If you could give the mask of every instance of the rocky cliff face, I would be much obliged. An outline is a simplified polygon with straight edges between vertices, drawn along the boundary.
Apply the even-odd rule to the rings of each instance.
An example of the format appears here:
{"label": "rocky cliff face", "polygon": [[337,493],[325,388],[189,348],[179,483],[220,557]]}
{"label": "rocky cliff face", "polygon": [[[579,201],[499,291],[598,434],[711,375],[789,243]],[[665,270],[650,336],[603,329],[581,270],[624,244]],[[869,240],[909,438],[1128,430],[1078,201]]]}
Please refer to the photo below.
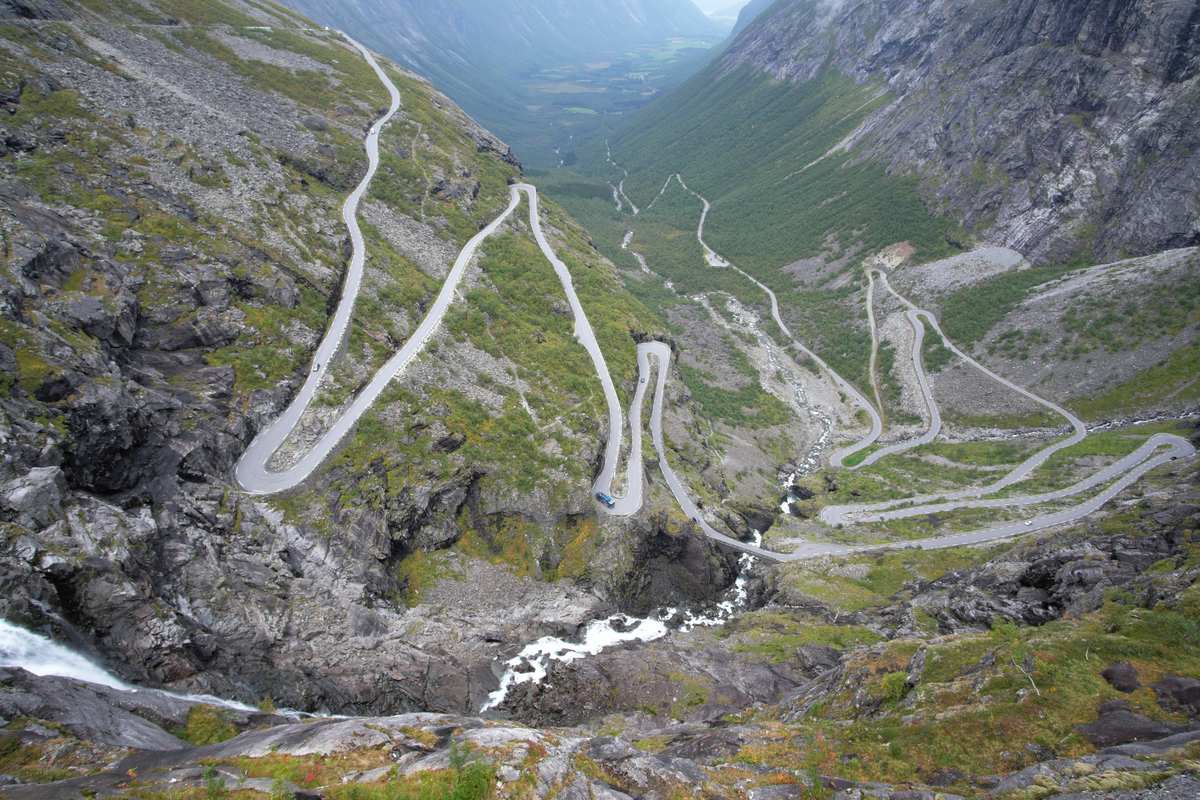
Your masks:
{"label": "rocky cliff face", "polygon": [[852,154],[884,163],[893,175],[916,174],[933,207],[963,220],[989,240],[1010,246],[1039,261],[1069,260],[1077,256],[1111,259],[1200,242],[1200,143],[1195,122],[1200,95],[1200,8],[1192,1],[1093,0],[1066,4],[1047,0],[938,0],[794,0],[775,4],[733,43],[721,61],[727,70],[744,64],[787,82],[807,82],[831,69],[885,92],[891,100],[873,113],[842,143]]}
{"label": "rocky cliff face", "polygon": [[469,797],[669,798],[682,795],[725,800],[831,797],[835,800],[1066,797],[1076,800],[1191,800],[1200,784],[1194,754],[1200,741],[1200,680],[1194,677],[1197,587],[1195,471],[1189,470],[1173,499],[1155,494],[1120,517],[1118,534],[1085,527],[978,552],[876,554],[779,568],[766,584],[767,606],[720,627],[673,634],[646,650],[614,649],[594,659],[555,665],[543,691],[510,694],[510,705],[530,719],[557,725],[545,730],[453,713],[298,720],[284,712],[215,707],[155,692],[131,693],[60,677],[37,677],[19,669],[0,668],[0,796],[15,798],[130,796],[161,790],[327,797],[403,796],[418,786]]}
{"label": "rocky cliff face", "polygon": [[[495,686],[494,662],[539,635],[572,633],[584,621],[619,607],[708,600],[732,581],[733,561],[697,539],[649,520],[602,528],[587,492],[587,474],[603,441],[593,397],[577,397],[569,384],[574,350],[554,273],[532,271],[519,299],[507,299],[478,267],[468,280],[471,297],[491,314],[463,304],[435,347],[443,356],[422,359],[362,437],[350,437],[314,485],[273,500],[245,496],[231,483],[232,466],[256,430],[278,413],[298,386],[337,294],[348,249],[340,204],[366,167],[361,138],[388,96],[363,59],[340,38],[278,6],[239,2],[103,4],[22,0],[0,5],[0,436],[0,616],[96,647],[124,676],[143,682],[332,710],[476,709]],[[351,336],[290,452],[302,447],[414,328],[462,243],[503,206],[518,165],[507,148],[424,82],[389,65],[405,107],[382,138],[383,166],[362,211],[371,257]],[[545,204],[560,251],[591,267],[579,290],[615,300],[621,310],[596,309],[592,321],[611,342],[629,342],[622,380],[632,380],[636,309],[566,215]],[[530,414],[566,405],[580,412],[557,424],[551,446],[530,434]],[[474,591],[449,617],[435,588],[441,579]],[[605,570],[563,558],[568,546],[609,554]],[[657,572],[684,551],[694,574]],[[562,350],[552,362],[525,345],[535,341]],[[490,322],[518,334],[498,343]]]}

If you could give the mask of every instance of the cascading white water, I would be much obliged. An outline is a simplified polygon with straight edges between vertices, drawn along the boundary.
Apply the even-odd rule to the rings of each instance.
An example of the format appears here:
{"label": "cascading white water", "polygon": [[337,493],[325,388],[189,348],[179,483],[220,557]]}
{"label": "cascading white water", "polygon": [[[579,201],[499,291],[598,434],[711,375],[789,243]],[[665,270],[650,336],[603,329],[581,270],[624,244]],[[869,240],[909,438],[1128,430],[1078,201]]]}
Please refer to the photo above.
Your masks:
{"label": "cascading white water", "polygon": [[[700,627],[720,626],[747,605],[748,597],[748,569],[756,562],[753,556],[744,553],[739,559],[739,573],[734,585],[710,614],[697,614],[690,610],[681,611],[673,607],[661,609],[652,616],[641,619],[622,614],[589,623],[577,643],[554,637],[544,637],[527,645],[515,656],[508,660],[498,688],[490,694],[480,713],[497,708],[505,701],[512,687],[526,683],[539,683],[547,677],[551,660],[567,663],[589,656],[593,656],[616,645],[632,642],[646,643],[665,637],[670,630],[668,623],[685,632]],[[754,530],[753,541],[756,547],[762,546],[762,535]]]}
{"label": "cascading white water", "polygon": [[624,615],[617,615],[606,619],[594,621],[587,626],[579,642],[571,642],[555,637],[544,637],[529,644],[516,656],[508,661],[498,689],[491,693],[480,713],[493,709],[503,703],[512,687],[524,683],[541,681],[547,676],[550,661],[570,662],[591,655],[595,655],[615,645],[632,641],[649,642],[667,635],[667,626],[657,619],[638,619]]}
{"label": "cascading white water", "polygon": [[[38,676],[56,676],[72,679],[132,693],[155,693],[190,703],[216,706],[247,713],[257,713],[258,709],[250,705],[205,694],[183,694],[154,689],[139,688],[124,682],[84,656],[45,637],[0,619],[0,667],[19,668]],[[309,716],[295,711],[282,709],[275,712],[281,715],[294,717]]]}
{"label": "cascading white water", "polygon": [[124,691],[133,691],[132,687],[86,658],[44,637],[0,619],[0,667],[17,667],[39,676],[58,676],[101,685]]}

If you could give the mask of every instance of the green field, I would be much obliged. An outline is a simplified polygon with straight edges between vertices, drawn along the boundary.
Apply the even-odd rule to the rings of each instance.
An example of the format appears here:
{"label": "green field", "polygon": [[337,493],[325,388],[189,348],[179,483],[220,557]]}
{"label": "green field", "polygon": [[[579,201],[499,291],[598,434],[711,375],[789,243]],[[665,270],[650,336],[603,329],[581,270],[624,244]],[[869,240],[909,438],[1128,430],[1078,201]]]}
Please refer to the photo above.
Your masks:
{"label": "green field", "polygon": [[[705,237],[711,246],[776,290],[790,289],[793,283],[777,269],[799,258],[818,255],[829,248],[873,250],[904,239],[914,243],[922,260],[952,253],[961,236],[950,222],[931,214],[918,194],[915,176],[890,176],[870,161],[854,162],[844,153],[830,153],[868,114],[890,100],[881,87],[861,85],[831,70],[804,84],[780,83],[747,68],[721,75],[712,66],[677,91],[647,107],[628,127],[612,138],[613,157],[631,172],[625,189],[639,205],[648,204],[668,175],[680,171],[689,185],[714,203]],[[680,227],[694,229],[695,220],[679,220]]]}

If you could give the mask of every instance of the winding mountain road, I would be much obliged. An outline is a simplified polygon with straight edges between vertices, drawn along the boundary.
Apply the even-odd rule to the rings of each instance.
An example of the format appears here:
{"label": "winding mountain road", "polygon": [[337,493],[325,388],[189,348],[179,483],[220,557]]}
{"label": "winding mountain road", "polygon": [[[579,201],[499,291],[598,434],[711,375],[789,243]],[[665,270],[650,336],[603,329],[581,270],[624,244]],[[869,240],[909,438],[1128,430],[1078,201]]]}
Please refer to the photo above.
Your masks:
{"label": "winding mountain road", "polygon": [[[645,478],[641,454],[642,412],[651,375],[657,370],[650,420],[651,438],[658,455],[660,471],[681,509],[709,538],[747,554],[774,561],[790,561],[819,556],[904,547],[932,549],[993,541],[1073,522],[1097,510],[1148,471],[1175,459],[1195,457],[1195,449],[1183,438],[1159,433],[1131,455],[1066,489],[1036,495],[980,500],[1024,479],[1056,452],[1081,440],[1088,434],[1082,422],[1067,410],[1037,396],[987,369],[953,345],[941,330],[935,317],[896,293],[880,270],[873,277],[904,304],[915,332],[913,358],[931,419],[930,430],[920,439],[881,450],[870,458],[915,446],[936,436],[942,424],[921,361],[924,325],[929,325],[953,353],[997,382],[1065,417],[1074,429],[1073,435],[1038,452],[998,481],[984,487],[868,505],[828,507],[821,514],[828,524],[891,519],[965,507],[1020,507],[1073,496],[1115,478],[1103,491],[1075,506],[1021,522],[1002,524],[975,531],[914,541],[857,547],[801,541],[791,553],[780,553],[738,540],[712,528],[669,463],[662,423],[671,350],[663,341],[637,345],[639,379],[629,411],[630,447],[624,493],[603,513],[630,516],[642,508]],[[343,219],[351,235],[352,253],[338,307],[317,350],[312,368],[299,392],[282,414],[255,437],[235,468],[236,480],[250,494],[271,494],[291,489],[310,477],[385,390],[425,348],[442,323],[466,271],[481,245],[514,214],[524,194],[529,204],[529,224],[541,251],[558,275],[575,320],[574,335],[589,353],[607,401],[608,428],[603,464],[591,489],[611,495],[619,463],[625,421],[606,360],[575,289],[570,271],[552,248],[542,228],[537,188],[528,184],[513,184],[507,208],[465,244],[424,319],[407,342],[392,356],[311,448],[286,470],[271,470],[269,462],[296,427],[315,396],[333,358],[345,342],[362,279],[367,252],[356,214],[379,166],[379,136],[401,107],[400,93],[367,48],[346,37],[376,72],[392,98],[389,110],[371,126],[364,142],[369,164],[367,173],[343,205]],[[831,455],[833,466],[875,443],[882,431],[882,417],[861,393],[794,337],[783,320],[776,295],[771,289],[712,250],[702,238],[711,204],[675,175],[681,187],[701,200],[704,208],[696,234],[710,266],[735,270],[767,294],[775,322],[796,349],[808,356],[847,397],[866,413],[872,424],[867,437]]]}
{"label": "winding mountain road", "polygon": [[[1054,491],[1001,498],[981,499],[1025,480],[1054,454],[1084,440],[1089,433],[1084,422],[1067,409],[1035,394],[995,373],[959,349],[946,337],[933,313],[918,307],[891,287],[885,272],[873,269],[872,274],[906,309],[906,315],[917,333],[912,355],[914,368],[932,421],[929,430],[920,437],[873,453],[862,463],[873,463],[885,455],[913,448],[932,441],[941,429],[940,412],[931,392],[922,357],[924,326],[928,325],[941,339],[944,346],[964,362],[1001,385],[1064,417],[1072,427],[1072,434],[1041,449],[997,480],[984,486],[942,493],[934,493],[879,503],[829,506],[821,510],[820,519],[830,525],[877,522],[922,516],[965,508],[1017,508],[1051,502],[1075,496],[1111,481],[1123,488],[1151,469],[1172,460],[1194,457],[1195,449],[1186,439],[1170,434],[1155,434],[1132,453],[1068,487]],[[1073,521],[1093,511],[1116,494],[1110,488],[1096,497],[1105,499],[1093,507],[1094,498],[1070,509],[1002,527],[1029,532],[1045,524],[1061,524],[1058,520]]]}
{"label": "winding mountain road", "polygon": [[[368,169],[362,180],[344,202],[342,216],[351,236],[352,254],[343,285],[342,296],[328,329],[315,354],[314,365],[299,392],[280,417],[257,435],[236,466],[234,476],[245,491],[256,494],[270,494],[293,488],[309,476],[334,448],[373,402],[391,377],[403,369],[424,343],[414,348],[406,347],[392,359],[376,377],[382,377],[392,367],[391,372],[372,393],[370,386],[303,458],[288,470],[273,472],[267,468],[267,462],[293,431],[315,396],[332,360],[346,338],[363,277],[366,252],[363,236],[357,220],[358,208],[379,167],[379,138],[383,129],[401,108],[400,92],[370,52],[363,45],[343,34],[369,64],[390,94],[389,110],[370,127],[365,143],[368,159]],[[444,314],[453,290],[444,288],[437,301],[444,303],[437,320]],[[493,231],[514,208],[516,202],[493,224]],[[417,342],[423,332],[427,338],[433,330],[419,331],[409,342]],[[484,237],[481,232],[467,247],[478,246]],[[469,254],[458,271],[460,278]]]}
{"label": "winding mountain road", "polygon": [[[923,434],[912,439],[883,447],[871,453],[849,469],[857,470],[874,464],[883,458],[931,443],[940,435],[942,424],[940,409],[934,398],[928,376],[924,369],[923,352],[925,329],[920,317],[927,313],[908,304],[906,315],[914,334],[911,356],[919,388],[929,421],[929,426]],[[878,406],[882,410],[882,402],[877,375],[877,354],[879,343],[874,306],[874,292],[877,274],[886,282],[885,274],[876,269],[868,269],[868,288],[866,301],[872,340],[870,372]],[[885,284],[889,291],[903,302],[908,303],[893,291],[889,284]]]}
{"label": "winding mountain road", "polygon": [[868,286],[866,294],[866,306],[871,342],[871,346],[868,371],[875,401],[875,406],[882,416],[887,412],[884,407],[878,373],[878,358],[880,346],[880,339],[874,307],[874,295],[875,285],[872,271],[868,273]]}
{"label": "winding mountain road", "polygon": [[880,414],[861,392],[830,367],[825,361],[796,338],[782,318],[778,298],[770,288],[751,275],[725,259],[708,246],[704,239],[704,227],[712,206],[706,198],[688,187],[680,175],[676,174],[676,178],[683,189],[693,195],[702,203],[703,209],[696,235],[704,251],[706,260],[710,266],[733,269],[763,291],[769,298],[772,318],[794,348],[816,363],[838,389],[866,414],[870,422],[870,430],[864,438],[833,453],[830,458],[831,465],[836,468],[841,467],[847,458],[872,446],[882,434],[883,423]]}
{"label": "winding mountain road", "polygon": [[925,514],[957,508],[1004,508],[1038,504],[1076,495],[1109,481],[1114,481],[1096,495],[1070,508],[1043,514],[1027,520],[1001,523],[978,530],[942,536],[880,544],[849,546],[832,543],[800,542],[792,552],[782,553],[735,539],[713,528],[691,497],[686,486],[670,466],[662,425],[666,383],[671,356],[670,347],[663,342],[649,342],[638,345],[639,385],[630,413],[631,425],[640,425],[640,407],[644,400],[644,390],[657,366],[650,424],[652,441],[657,452],[660,472],[682,511],[711,539],[744,553],[775,562],[788,562],[826,556],[910,548],[930,550],[994,542],[1074,522],[1097,511],[1148,472],[1171,461],[1195,457],[1196,450],[1186,439],[1168,434],[1156,434],[1136,451],[1071,487],[1038,495],[948,503],[943,506],[926,508],[915,513]]}
{"label": "winding mountain road", "polygon": [[916,377],[929,421],[928,429],[919,436],[911,439],[882,447],[870,453],[850,470],[857,470],[871,465],[886,457],[932,443],[940,434],[942,427],[942,420],[939,407],[934,398],[928,376],[923,367],[923,349],[925,330],[921,320],[922,312],[908,309],[906,316],[913,330],[914,337],[911,357],[916,368]]}
{"label": "winding mountain road", "polygon": [[[668,460],[662,422],[667,375],[671,360],[671,348],[663,342],[647,342],[638,345],[639,391],[634,404],[642,403],[642,393],[648,382],[651,371],[651,358],[657,362],[657,376],[650,420],[651,437],[657,453],[660,471],[666,483],[684,514],[701,528],[709,538],[745,553],[778,561],[786,558],[778,554],[739,540],[722,533],[711,526],[705,519],[700,509],[692,499],[686,486],[673,470]],[[629,418],[634,421],[632,410]]]}
{"label": "winding mountain road", "polygon": [[[736,540],[711,527],[668,462],[661,419],[670,349],[659,342],[639,345],[639,373],[642,386],[647,382],[651,369],[648,357],[653,356],[659,365],[650,427],[662,474],[682,510],[710,538],[748,554],[780,563],[817,557],[904,548],[935,549],[994,542],[1074,522],[1097,511],[1148,472],[1172,461],[1196,457],[1194,445],[1181,437],[1157,433],[1134,452],[1069,487],[1055,491],[1013,497],[981,499],[1026,479],[1054,454],[1083,440],[1088,435],[1085,423],[1069,411],[996,374],[956,347],[945,335],[933,313],[920,308],[894,290],[882,269],[868,272],[872,299],[876,280],[903,305],[915,335],[911,356],[931,424],[922,436],[874,451],[859,466],[871,464],[884,457],[932,442],[941,432],[942,420],[922,358],[926,324],[956,356],[1001,385],[1062,416],[1072,426],[1072,435],[1043,448],[998,480],[986,486],[933,495],[911,497],[883,503],[827,507],[820,518],[829,525],[889,520],[966,508],[1020,508],[1072,497],[1111,481],[1102,491],[1074,506],[1021,521],[1001,523],[978,530],[914,540],[860,546],[794,541],[791,553],[781,553]],[[865,397],[793,336],[782,318],[775,292],[707,246],[702,233],[712,206],[706,198],[690,189],[679,173],[671,177],[702,203],[703,209],[696,235],[710,267],[733,269],[767,293],[775,322],[796,348],[810,357],[841,390],[873,420],[868,437],[831,455],[833,467],[842,466],[846,458],[873,445],[882,431],[882,418]]]}
{"label": "winding mountain road", "polygon": [[[345,37],[366,59],[388,91],[392,101],[389,110],[371,126],[365,141],[369,164],[364,178],[343,204],[343,219],[351,235],[352,253],[339,305],[314,358],[314,365],[297,395],[281,415],[255,437],[235,467],[235,479],[247,493],[265,495],[293,489],[312,475],[398,375],[423,351],[443,321],[467,269],[482,243],[502,226],[518,207],[522,193],[528,198],[530,226],[541,251],[553,267],[566,293],[575,321],[574,334],[588,352],[600,380],[607,403],[609,429],[603,464],[592,491],[610,493],[618,466],[624,422],[617,393],[596,337],[574,288],[570,272],[551,247],[542,229],[537,189],[526,183],[510,187],[510,202],[504,211],[466,243],[424,319],[406,343],[392,356],[321,437],[293,466],[283,470],[271,470],[268,462],[288,438],[312,402],[332,360],[345,341],[362,281],[366,255],[365,243],[357,219],[357,210],[379,167],[379,138],[383,128],[401,108],[400,92],[367,48],[352,39]],[[625,492],[606,513],[630,516],[641,508],[643,480],[639,425],[632,430],[632,454]]]}
{"label": "winding mountain road", "polygon": [[[1072,428],[1072,435],[1054,442],[1038,451],[997,480],[987,485],[944,493],[929,494],[875,504],[861,504],[825,507],[821,513],[821,519],[828,524],[835,525],[868,520],[863,515],[871,512],[894,508],[900,505],[918,505],[937,500],[948,501],[964,500],[994,494],[1027,478],[1057,452],[1083,441],[1088,435],[1085,423],[1066,408],[1039,396],[992,371],[957,347],[943,332],[936,318],[931,312],[919,308],[892,288],[885,273],[877,270],[876,274],[882,285],[905,306],[910,320],[917,324],[927,324],[941,338],[943,345],[964,362],[997,383],[1063,417]],[[920,351],[914,349],[914,366],[933,419],[940,430],[940,413],[928,387],[929,383]],[[909,449],[906,443],[897,447]]]}
{"label": "winding mountain road", "polygon": [[[603,464],[592,491],[612,494],[612,484],[618,467],[624,422],[618,396],[603,354],[583,307],[574,289],[570,271],[557,255],[545,237],[541,224],[537,188],[528,184],[518,184],[513,187],[514,198],[519,190],[527,195],[530,208],[530,224],[539,247],[544,256],[552,265],[562,284],[575,320],[575,336],[583,345],[589,354],[602,385],[607,404],[609,428]],[[640,510],[643,500],[643,475],[641,454],[641,429],[639,425],[631,430],[631,445],[626,489],[622,496],[616,498],[614,507],[605,509],[608,513],[623,516],[631,515]]]}

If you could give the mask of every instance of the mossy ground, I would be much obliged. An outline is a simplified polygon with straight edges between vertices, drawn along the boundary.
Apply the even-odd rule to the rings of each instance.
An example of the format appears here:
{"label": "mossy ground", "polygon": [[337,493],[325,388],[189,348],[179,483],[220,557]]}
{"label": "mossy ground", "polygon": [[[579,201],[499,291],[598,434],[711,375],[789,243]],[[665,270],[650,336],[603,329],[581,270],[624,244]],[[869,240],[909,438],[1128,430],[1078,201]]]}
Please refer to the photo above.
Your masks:
{"label": "mossy ground", "polygon": [[885,606],[909,584],[936,580],[951,572],[982,563],[1012,547],[1007,542],[988,548],[958,548],[942,550],[904,550],[866,554],[826,561],[799,562],[781,567],[777,576],[781,589],[793,598],[812,598],[836,613],[852,613]]}
{"label": "mossy ground", "polygon": [[[1149,684],[1165,674],[1194,674],[1199,667],[1196,645],[1200,636],[1193,610],[1199,596],[1193,587],[1177,607],[1137,608],[1112,598],[1100,612],[1035,628],[998,624],[988,633],[924,642],[901,640],[855,652],[848,663],[848,678],[839,690],[797,724],[766,724],[762,740],[743,749],[740,758],[754,765],[801,771],[812,769],[854,780],[924,783],[950,770],[972,777],[1017,771],[1035,760],[1030,744],[1064,757],[1084,755],[1094,750],[1075,728],[1095,719],[1098,706],[1106,699],[1126,699],[1137,710],[1155,718],[1179,721],[1158,706]],[[1106,666],[1124,658],[1135,664],[1146,688],[1121,696],[1099,674]],[[904,671],[917,648],[926,649],[926,670],[916,688],[902,687]],[[864,706],[863,697],[875,698]]]}
{"label": "mossy ground", "polygon": [[808,645],[820,645],[842,650],[879,641],[880,637],[865,627],[850,625],[832,625],[790,614],[764,610],[739,615],[721,630],[721,635],[731,639],[732,650],[774,663],[782,663],[794,659],[797,648]]}

